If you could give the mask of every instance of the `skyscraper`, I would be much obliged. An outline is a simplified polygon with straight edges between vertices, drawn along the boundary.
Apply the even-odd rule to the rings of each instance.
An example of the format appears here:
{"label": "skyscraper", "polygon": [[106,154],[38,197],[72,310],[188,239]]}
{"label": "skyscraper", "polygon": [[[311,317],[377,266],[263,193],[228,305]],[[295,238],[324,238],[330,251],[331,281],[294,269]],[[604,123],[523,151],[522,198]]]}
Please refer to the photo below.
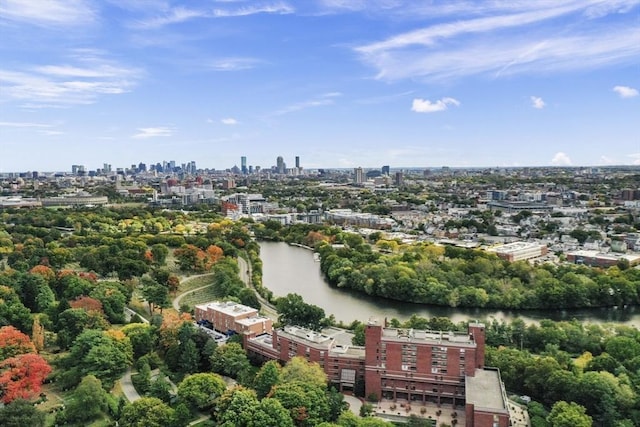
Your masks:
{"label": "skyscraper", "polygon": [[246,175],[248,173],[247,164],[247,160],[246,156],[241,156],[241,170],[242,174]]}
{"label": "skyscraper", "polygon": [[390,167],[388,165],[384,165],[383,167],[382,165],[381,171],[382,175],[389,175],[390,173]]}
{"label": "skyscraper", "polygon": [[354,183],[357,184],[362,184],[364,181],[364,172],[362,168],[360,167],[356,167],[358,168],[354,168]]}
{"label": "skyscraper", "polygon": [[282,156],[278,156],[277,159],[276,163],[277,173],[280,174],[284,174],[285,172],[286,166]]}
{"label": "skyscraper", "polygon": [[300,158],[299,156],[295,156],[295,165],[296,169],[299,169],[300,167]]}

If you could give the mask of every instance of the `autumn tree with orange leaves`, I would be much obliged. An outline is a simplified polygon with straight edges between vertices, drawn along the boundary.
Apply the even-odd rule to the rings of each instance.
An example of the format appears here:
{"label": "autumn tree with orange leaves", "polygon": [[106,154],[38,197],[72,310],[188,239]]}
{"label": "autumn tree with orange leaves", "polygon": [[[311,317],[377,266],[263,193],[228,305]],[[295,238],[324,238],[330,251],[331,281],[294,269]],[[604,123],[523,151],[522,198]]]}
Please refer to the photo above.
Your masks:
{"label": "autumn tree with orange leaves", "polygon": [[29,336],[23,333],[13,326],[5,326],[0,328],[0,361],[26,353],[34,353],[36,349]]}
{"label": "autumn tree with orange leaves", "polygon": [[205,251],[192,244],[186,244],[175,250],[174,254],[182,270],[187,271],[205,272],[210,270],[212,266],[224,256],[223,250],[219,247],[215,245],[210,245]]}
{"label": "autumn tree with orange leaves", "polygon": [[49,364],[40,356],[34,353],[27,353],[12,357],[0,362],[0,399],[3,403],[7,404],[16,399],[29,399],[39,394],[43,382],[47,376],[51,371]]}

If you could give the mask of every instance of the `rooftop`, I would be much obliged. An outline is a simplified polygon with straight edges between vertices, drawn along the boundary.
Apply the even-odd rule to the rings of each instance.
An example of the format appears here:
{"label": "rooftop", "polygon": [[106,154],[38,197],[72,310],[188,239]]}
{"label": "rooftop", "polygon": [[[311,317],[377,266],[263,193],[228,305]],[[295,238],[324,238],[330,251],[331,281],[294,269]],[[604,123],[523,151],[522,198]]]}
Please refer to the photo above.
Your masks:
{"label": "rooftop", "polygon": [[417,343],[440,344],[444,342],[453,343],[461,345],[475,346],[475,342],[472,336],[466,332],[438,331],[389,328],[383,328],[382,338],[388,340],[392,340],[405,341]]}
{"label": "rooftop", "polygon": [[476,369],[474,377],[466,376],[466,399],[467,403],[473,404],[476,410],[480,410],[485,409],[493,411],[502,411],[507,412],[506,400],[498,369]]}
{"label": "rooftop", "polygon": [[227,302],[215,301],[197,305],[194,308],[206,311],[210,309],[215,310],[228,315],[232,316],[236,316],[240,314],[253,313],[257,314],[258,310],[244,305],[233,302]]}

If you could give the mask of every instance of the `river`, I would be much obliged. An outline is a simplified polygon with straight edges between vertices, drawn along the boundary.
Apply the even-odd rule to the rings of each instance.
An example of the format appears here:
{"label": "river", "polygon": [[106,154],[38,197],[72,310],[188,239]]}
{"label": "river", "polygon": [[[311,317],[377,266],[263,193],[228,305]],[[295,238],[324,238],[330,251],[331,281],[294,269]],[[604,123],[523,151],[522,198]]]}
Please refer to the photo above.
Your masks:
{"label": "river", "polygon": [[269,242],[260,242],[261,258],[263,262],[263,285],[277,296],[285,296],[289,293],[296,293],[302,296],[306,302],[323,308],[327,316],[333,314],[338,321],[349,323],[355,320],[365,321],[372,317],[405,320],[414,315],[428,318],[436,316],[449,318],[454,322],[472,319],[494,319],[509,321],[519,317],[527,323],[536,322],[543,319],[562,320],[577,319],[586,322],[600,323],[611,322],[624,324],[640,328],[640,307],[630,307],[623,309],[600,309],[562,310],[508,311],[489,309],[471,309],[430,306],[382,299],[351,291],[330,286],[324,278],[320,270],[320,263],[314,259],[312,251],[283,243]]}

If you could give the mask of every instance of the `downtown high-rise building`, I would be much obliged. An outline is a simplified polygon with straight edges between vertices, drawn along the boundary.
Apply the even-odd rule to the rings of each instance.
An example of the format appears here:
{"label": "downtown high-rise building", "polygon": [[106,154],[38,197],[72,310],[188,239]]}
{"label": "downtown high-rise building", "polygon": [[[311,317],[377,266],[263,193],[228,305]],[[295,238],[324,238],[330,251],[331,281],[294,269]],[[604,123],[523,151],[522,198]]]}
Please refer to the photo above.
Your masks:
{"label": "downtown high-rise building", "polygon": [[364,172],[362,167],[356,167],[358,168],[354,168],[354,183],[357,184],[362,184],[364,181]]}
{"label": "downtown high-rise building", "polygon": [[247,157],[245,156],[241,156],[241,172],[244,176],[245,175],[248,173],[247,162]]}
{"label": "downtown high-rise building", "polygon": [[277,173],[280,174],[285,174],[286,169],[286,165],[282,156],[278,156],[276,160],[276,165]]}
{"label": "downtown high-rise building", "polygon": [[300,158],[299,156],[295,156],[295,165],[296,169],[300,169]]}

